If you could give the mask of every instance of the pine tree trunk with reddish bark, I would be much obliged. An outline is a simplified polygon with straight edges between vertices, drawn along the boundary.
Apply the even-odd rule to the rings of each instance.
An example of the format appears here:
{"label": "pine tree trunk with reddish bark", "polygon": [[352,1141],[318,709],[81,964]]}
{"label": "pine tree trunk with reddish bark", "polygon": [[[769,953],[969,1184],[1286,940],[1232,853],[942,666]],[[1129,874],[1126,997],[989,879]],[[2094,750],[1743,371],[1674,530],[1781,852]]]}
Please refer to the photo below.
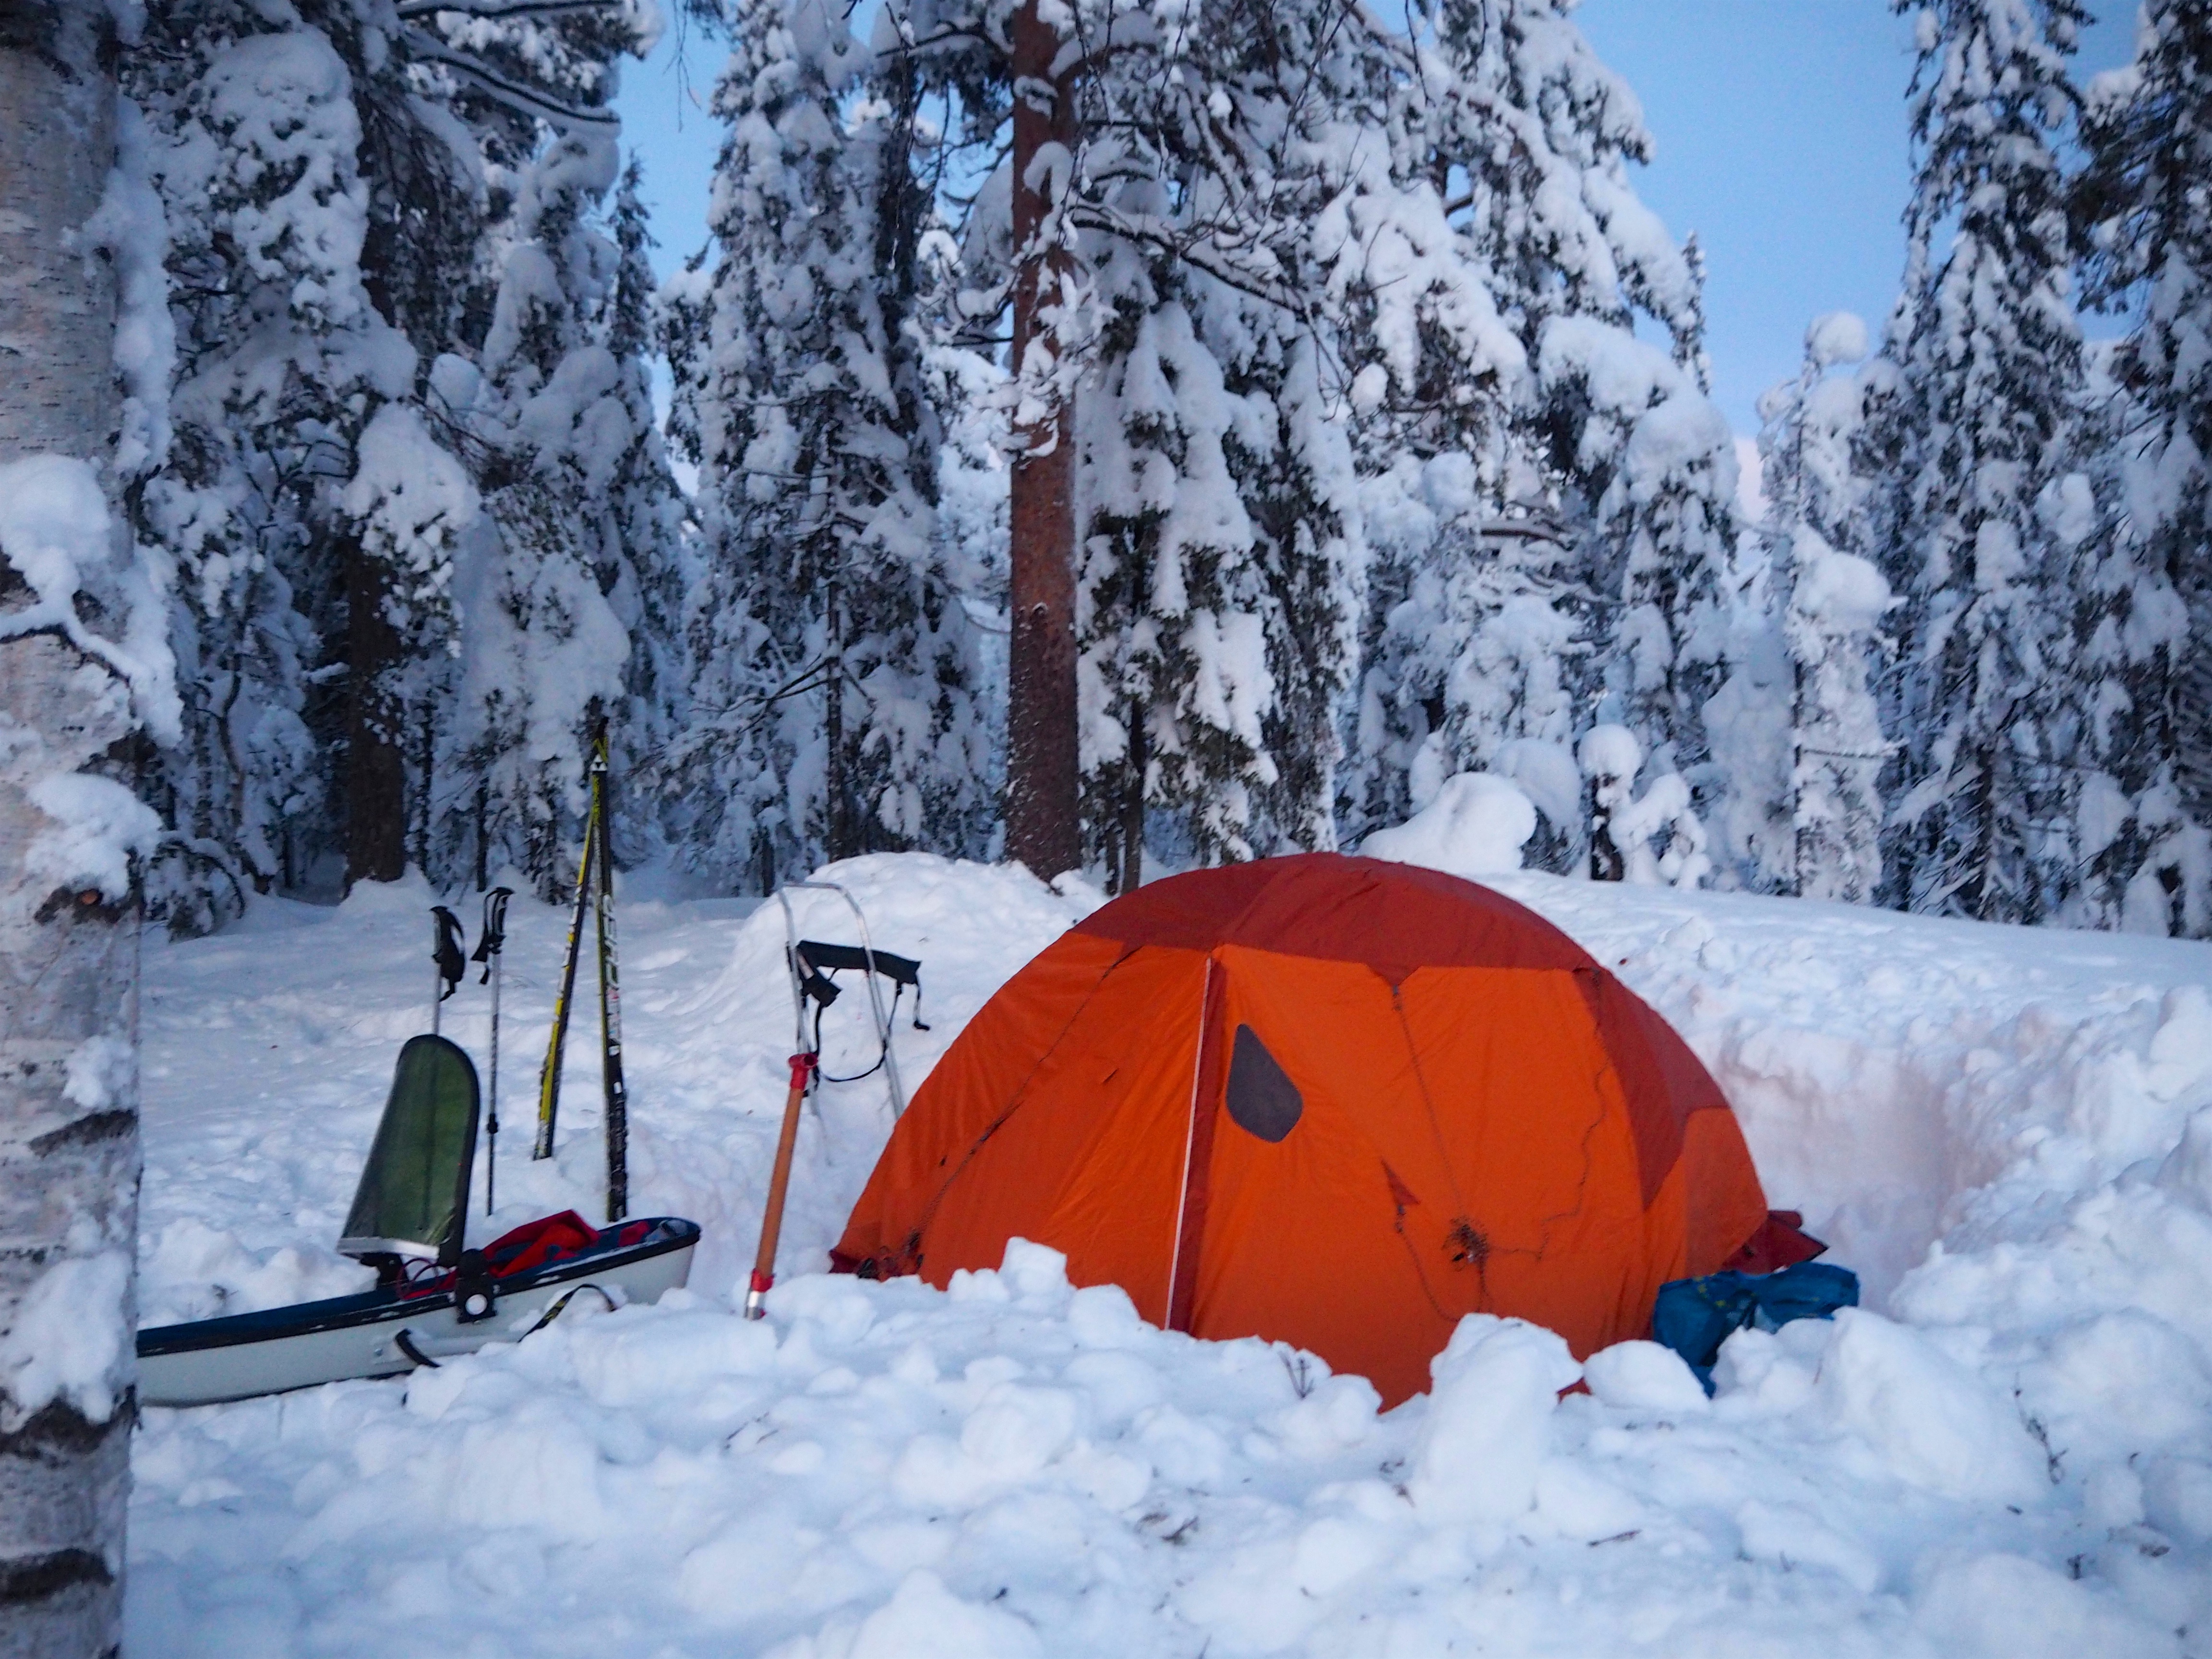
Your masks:
{"label": "pine tree trunk with reddish bark", "polygon": [[[1049,410],[1017,428],[1022,450],[1011,477],[1011,619],[1006,854],[1045,878],[1081,866],[1074,582],[1074,459],[1067,403],[1057,399]],[[1076,133],[1073,71],[1054,72],[1061,40],[1030,0],[1013,17],[1012,240],[1024,256],[1014,287],[1012,348],[1018,374],[1042,342],[1040,308],[1056,303],[1065,255],[1035,246],[1053,205],[1052,147],[1072,153]]]}

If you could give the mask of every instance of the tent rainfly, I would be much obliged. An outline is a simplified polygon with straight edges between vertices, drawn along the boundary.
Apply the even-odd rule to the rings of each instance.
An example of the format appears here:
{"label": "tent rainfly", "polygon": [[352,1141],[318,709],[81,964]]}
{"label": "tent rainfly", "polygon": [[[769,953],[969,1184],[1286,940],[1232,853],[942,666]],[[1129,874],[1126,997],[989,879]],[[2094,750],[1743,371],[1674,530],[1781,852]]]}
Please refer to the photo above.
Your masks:
{"label": "tent rainfly", "polygon": [[1429,1362],[1467,1312],[1519,1316],[1560,1332],[1578,1356],[1646,1333],[1661,1284],[1720,1269],[1763,1226],[1767,1204],[1734,1115],[1708,1073],[1666,1023],[1564,934],[1527,908],[1468,881],[1413,866],[1318,853],[1168,878],[1109,904],[1052,945],[1000,990],[954,1043],[896,1127],[832,1255],[836,1267],[875,1278],[915,1273],[942,1287],[956,1269],[995,1267],[1016,1236],[1064,1251],[1075,1284],[1119,1284],[1148,1321],[1204,1337],[1283,1339],[1371,1379],[1389,1405],[1427,1388]]}

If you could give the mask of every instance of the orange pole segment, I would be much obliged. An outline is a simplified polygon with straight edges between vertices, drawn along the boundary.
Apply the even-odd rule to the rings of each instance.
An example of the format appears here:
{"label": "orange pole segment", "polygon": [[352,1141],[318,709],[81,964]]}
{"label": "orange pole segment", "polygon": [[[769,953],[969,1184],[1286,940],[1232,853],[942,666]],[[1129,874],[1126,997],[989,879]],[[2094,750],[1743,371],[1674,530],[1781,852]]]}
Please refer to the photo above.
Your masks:
{"label": "orange pole segment", "polygon": [[764,1316],[764,1297],[774,1283],[774,1270],[801,1109],[809,1078],[818,1060],[813,1053],[801,1053],[790,1056],[790,1084],[772,1171],[760,1239],[744,1306],[744,1316],[752,1320]]}

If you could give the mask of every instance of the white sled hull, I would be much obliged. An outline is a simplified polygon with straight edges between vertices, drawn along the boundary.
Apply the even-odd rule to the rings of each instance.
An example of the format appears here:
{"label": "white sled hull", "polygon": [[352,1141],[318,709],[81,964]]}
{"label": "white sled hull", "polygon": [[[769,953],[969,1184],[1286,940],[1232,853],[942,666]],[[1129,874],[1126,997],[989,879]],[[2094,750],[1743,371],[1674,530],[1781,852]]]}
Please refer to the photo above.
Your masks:
{"label": "white sled hull", "polygon": [[374,1318],[283,1331],[211,1345],[140,1353],[138,1398],[144,1406],[185,1407],[210,1404],[345,1380],[392,1376],[451,1357],[475,1351],[494,1341],[516,1341],[557,1315],[556,1304],[573,1296],[596,1305],[644,1304],[686,1282],[696,1233],[690,1242],[647,1255],[547,1273],[526,1286],[499,1296],[492,1316],[464,1324],[449,1294],[381,1310]]}

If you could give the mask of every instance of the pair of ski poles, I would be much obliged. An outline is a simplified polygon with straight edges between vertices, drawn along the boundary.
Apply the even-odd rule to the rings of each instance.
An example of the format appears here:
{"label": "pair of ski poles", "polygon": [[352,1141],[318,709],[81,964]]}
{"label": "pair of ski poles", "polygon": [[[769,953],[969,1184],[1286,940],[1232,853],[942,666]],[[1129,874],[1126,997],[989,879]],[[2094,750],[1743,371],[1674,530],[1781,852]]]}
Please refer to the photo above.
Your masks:
{"label": "pair of ski poles", "polygon": [[[486,1214],[489,1217],[495,1206],[495,1158],[500,1122],[498,1113],[499,1039],[502,962],[507,906],[514,890],[501,886],[484,895],[482,929],[477,946],[467,959],[484,965],[480,984],[489,983],[491,992],[487,1122]],[[463,925],[448,906],[433,906],[434,981],[433,1010],[433,1035],[441,1034],[442,1003],[455,993],[465,973]]]}

